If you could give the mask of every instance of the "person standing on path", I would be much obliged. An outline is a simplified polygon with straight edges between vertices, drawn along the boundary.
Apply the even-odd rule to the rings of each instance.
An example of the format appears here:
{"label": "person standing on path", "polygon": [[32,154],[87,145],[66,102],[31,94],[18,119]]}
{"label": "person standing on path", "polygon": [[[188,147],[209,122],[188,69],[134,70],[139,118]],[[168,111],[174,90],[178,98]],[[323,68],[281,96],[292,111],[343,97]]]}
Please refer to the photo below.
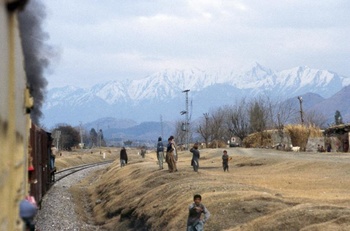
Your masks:
{"label": "person standing on path", "polygon": [[174,151],[173,156],[174,154],[174,159],[177,163],[178,159],[177,146],[176,145],[174,136],[170,136],[171,141],[173,145]]}
{"label": "person standing on path", "polygon": [[122,147],[121,151],[120,152],[120,163],[121,167],[123,167],[127,164],[128,160],[127,152],[126,151],[125,147]]}
{"label": "person standing on path", "polygon": [[229,171],[228,161],[232,159],[232,157],[229,157],[226,150],[224,150],[223,153],[222,158],[223,168],[224,172]]}
{"label": "person standing on path", "polygon": [[163,169],[164,153],[164,146],[162,140],[162,138],[160,137],[158,138],[157,149],[157,157],[159,168],[159,169]]}
{"label": "person standing on path", "polygon": [[176,149],[173,142],[171,141],[173,140],[172,136],[170,137],[169,137],[168,141],[166,157],[166,161],[168,165],[169,172],[172,172],[177,171],[176,162],[174,157],[174,153],[176,150]]}
{"label": "person standing on path", "polygon": [[[203,231],[204,229],[204,225],[209,218],[210,217],[210,213],[207,209],[201,202],[202,198],[201,195],[197,194],[193,197],[194,203],[189,206],[189,214],[187,222],[187,231]],[[202,213],[205,215],[202,219],[201,217]]]}
{"label": "person standing on path", "polygon": [[198,172],[199,167],[199,163],[200,153],[198,149],[198,145],[196,142],[193,147],[190,150],[190,152],[194,155],[192,156],[191,165],[192,165],[195,172]]}

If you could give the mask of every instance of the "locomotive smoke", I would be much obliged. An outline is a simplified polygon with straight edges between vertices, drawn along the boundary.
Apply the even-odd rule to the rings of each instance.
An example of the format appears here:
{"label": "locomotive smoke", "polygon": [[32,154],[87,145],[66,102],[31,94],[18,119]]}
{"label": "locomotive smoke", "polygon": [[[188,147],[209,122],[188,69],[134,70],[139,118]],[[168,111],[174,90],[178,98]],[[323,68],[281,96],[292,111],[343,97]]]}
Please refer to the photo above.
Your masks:
{"label": "locomotive smoke", "polygon": [[46,91],[46,87],[48,83],[44,76],[44,70],[48,67],[49,63],[48,55],[51,48],[45,44],[45,40],[49,38],[47,33],[44,32],[42,28],[42,21],[46,18],[45,7],[39,0],[30,0],[23,11],[19,13],[19,27],[21,36],[21,40],[24,57],[25,70],[31,94],[34,99],[34,107],[31,111],[31,118],[34,123],[38,125],[40,124],[40,118],[42,117],[42,113],[41,109],[43,105]]}

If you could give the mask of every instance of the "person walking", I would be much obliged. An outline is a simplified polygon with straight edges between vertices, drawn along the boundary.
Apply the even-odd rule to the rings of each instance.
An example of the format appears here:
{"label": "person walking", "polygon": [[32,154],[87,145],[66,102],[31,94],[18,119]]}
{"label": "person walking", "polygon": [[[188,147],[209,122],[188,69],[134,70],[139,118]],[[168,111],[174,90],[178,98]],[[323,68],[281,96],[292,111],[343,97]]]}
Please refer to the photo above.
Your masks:
{"label": "person walking", "polygon": [[[187,221],[187,231],[203,231],[204,229],[204,225],[209,218],[210,217],[210,213],[206,207],[201,203],[202,198],[201,195],[197,194],[193,197],[194,202],[189,207],[189,213]],[[203,213],[205,217],[201,218],[201,216]]]}
{"label": "person walking", "polygon": [[123,167],[127,164],[128,160],[127,152],[126,151],[125,147],[122,147],[121,151],[120,152],[120,166]]}
{"label": "person walking", "polygon": [[168,141],[166,157],[166,161],[168,165],[168,169],[170,173],[171,172],[177,171],[176,162],[174,156],[174,152],[175,154],[176,150],[175,146],[173,142],[173,136],[169,137]]}
{"label": "person walking", "polygon": [[164,153],[164,146],[162,140],[162,138],[160,137],[158,138],[157,149],[157,157],[159,168],[159,169],[163,169]]}
{"label": "person walking", "polygon": [[198,172],[199,167],[199,163],[200,153],[198,149],[198,145],[196,142],[193,147],[190,150],[190,152],[194,155],[192,156],[191,165],[192,165],[195,172]]}
{"label": "person walking", "polygon": [[226,150],[224,150],[223,153],[222,158],[223,168],[224,172],[229,171],[228,161],[232,159],[232,157],[229,157]]}
{"label": "person walking", "polygon": [[170,136],[170,138],[174,148],[174,154],[173,152],[174,158],[174,159],[177,163],[178,159],[177,148],[175,141],[174,136]]}

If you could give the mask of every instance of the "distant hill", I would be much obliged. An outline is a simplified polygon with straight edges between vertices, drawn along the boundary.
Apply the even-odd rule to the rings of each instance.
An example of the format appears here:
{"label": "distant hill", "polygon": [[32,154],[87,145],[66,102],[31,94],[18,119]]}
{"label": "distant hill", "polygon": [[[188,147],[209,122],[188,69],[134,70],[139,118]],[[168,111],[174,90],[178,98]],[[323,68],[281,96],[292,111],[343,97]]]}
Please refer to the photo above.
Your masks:
{"label": "distant hill", "polygon": [[96,85],[89,89],[83,89],[70,86],[63,88],[51,89],[48,93],[46,102],[43,109],[44,115],[43,125],[49,129],[58,123],[65,123],[75,126],[82,124],[88,132],[92,127],[96,130],[102,129],[105,138],[122,140],[129,139],[154,142],[161,134],[160,116],[163,118],[163,128],[164,138],[174,134],[175,128],[173,124],[177,121],[185,118],[179,113],[186,109],[186,95],[183,90],[189,89],[188,96],[189,109],[193,126],[206,112],[224,105],[232,105],[244,98],[249,99],[261,95],[269,96],[272,100],[281,102],[286,101],[295,109],[295,117],[298,117],[299,105],[298,95],[303,98],[303,110],[319,112],[325,115],[329,124],[334,123],[334,115],[336,110],[340,110],[344,122],[350,122],[350,78],[325,70],[318,70],[305,67],[298,67],[277,72],[256,63],[248,68],[239,72],[216,73],[203,71],[198,69],[188,70],[165,70],[138,80],[128,81],[113,81]]}
{"label": "distant hill", "polygon": [[69,86],[62,88],[49,89],[43,109],[44,117],[42,121],[43,125],[49,128],[58,123],[66,123],[77,126],[80,122],[87,123],[105,117],[112,117],[118,119],[129,119],[140,123],[146,121],[158,121],[161,114],[166,121],[173,121],[181,117],[179,112],[185,109],[185,95],[182,90],[189,89],[189,101],[193,108],[192,112],[193,118],[197,118],[210,109],[227,104],[231,104],[239,100],[243,97],[249,98],[264,94],[281,101],[308,93],[314,93],[326,99],[333,96],[344,87],[350,84],[350,78],[342,76],[327,70],[319,70],[306,67],[297,67],[280,71],[275,71],[256,63],[245,69],[222,72],[210,72],[197,69],[185,70],[165,70],[138,80],[113,81],[99,84],[89,89],[85,89]]}
{"label": "distant hill", "polygon": [[350,122],[350,85],[343,88],[338,92],[329,98],[322,101],[318,103],[311,107],[311,109],[322,113],[326,116],[329,120],[334,122],[334,117],[336,110],[339,110],[343,118],[343,122]]}

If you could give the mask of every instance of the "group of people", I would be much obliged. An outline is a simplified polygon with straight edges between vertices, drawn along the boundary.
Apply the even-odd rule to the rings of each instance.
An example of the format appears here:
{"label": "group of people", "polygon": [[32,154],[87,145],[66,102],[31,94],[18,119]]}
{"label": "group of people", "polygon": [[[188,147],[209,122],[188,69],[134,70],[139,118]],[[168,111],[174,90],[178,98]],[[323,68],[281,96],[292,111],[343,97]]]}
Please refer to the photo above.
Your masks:
{"label": "group of people", "polygon": [[[199,166],[200,153],[198,149],[198,145],[196,142],[193,147],[190,150],[190,151],[192,154],[191,166],[193,166],[193,170],[196,172],[198,172]],[[228,166],[229,160],[232,160],[232,157],[229,157],[226,150],[223,151],[222,160],[223,168],[224,172],[229,171],[229,164]]]}
{"label": "group of people", "polygon": [[[176,163],[178,159],[177,151],[174,139],[174,136],[170,136],[168,139],[168,144],[166,150],[165,160],[168,165],[168,168],[169,172],[176,172],[177,168]],[[199,146],[196,142],[190,150],[192,154],[191,165],[192,166],[194,171],[198,173],[200,155]],[[159,167],[159,169],[163,169],[164,157],[164,147],[161,136],[158,139],[156,154],[157,152],[157,159]],[[229,171],[229,166],[228,164],[232,157],[229,157],[226,150],[223,151],[222,160],[223,168],[224,172]]]}
{"label": "group of people", "polygon": [[327,152],[325,151],[330,152],[331,152],[331,148],[332,149],[330,144],[327,144],[327,148],[325,150],[324,146],[320,146],[318,143],[317,152]]}
{"label": "group of people", "polygon": [[[170,136],[168,139],[168,143],[166,148],[165,161],[168,165],[168,168],[169,172],[174,172],[178,171],[177,168],[176,163],[178,159],[177,150],[175,143],[174,136]],[[157,149],[157,158],[158,164],[160,169],[163,169],[164,155],[164,145],[161,137],[158,138]]]}
{"label": "group of people", "polygon": [[[175,143],[174,136],[170,136],[168,139],[168,143],[166,147],[166,152],[163,152],[165,148],[161,137],[158,138],[157,149],[156,148],[157,160],[160,169],[164,169],[163,165],[164,161],[167,163],[169,172],[176,172],[178,171],[176,163],[178,159],[177,149]],[[198,173],[200,155],[199,146],[196,142],[190,150],[192,154],[191,165],[194,171]],[[223,151],[222,160],[223,168],[224,172],[229,171],[229,167],[228,163],[232,158],[228,156],[227,151],[225,150]],[[128,163],[128,156],[125,147],[122,147],[120,154],[120,166],[123,167]]]}

